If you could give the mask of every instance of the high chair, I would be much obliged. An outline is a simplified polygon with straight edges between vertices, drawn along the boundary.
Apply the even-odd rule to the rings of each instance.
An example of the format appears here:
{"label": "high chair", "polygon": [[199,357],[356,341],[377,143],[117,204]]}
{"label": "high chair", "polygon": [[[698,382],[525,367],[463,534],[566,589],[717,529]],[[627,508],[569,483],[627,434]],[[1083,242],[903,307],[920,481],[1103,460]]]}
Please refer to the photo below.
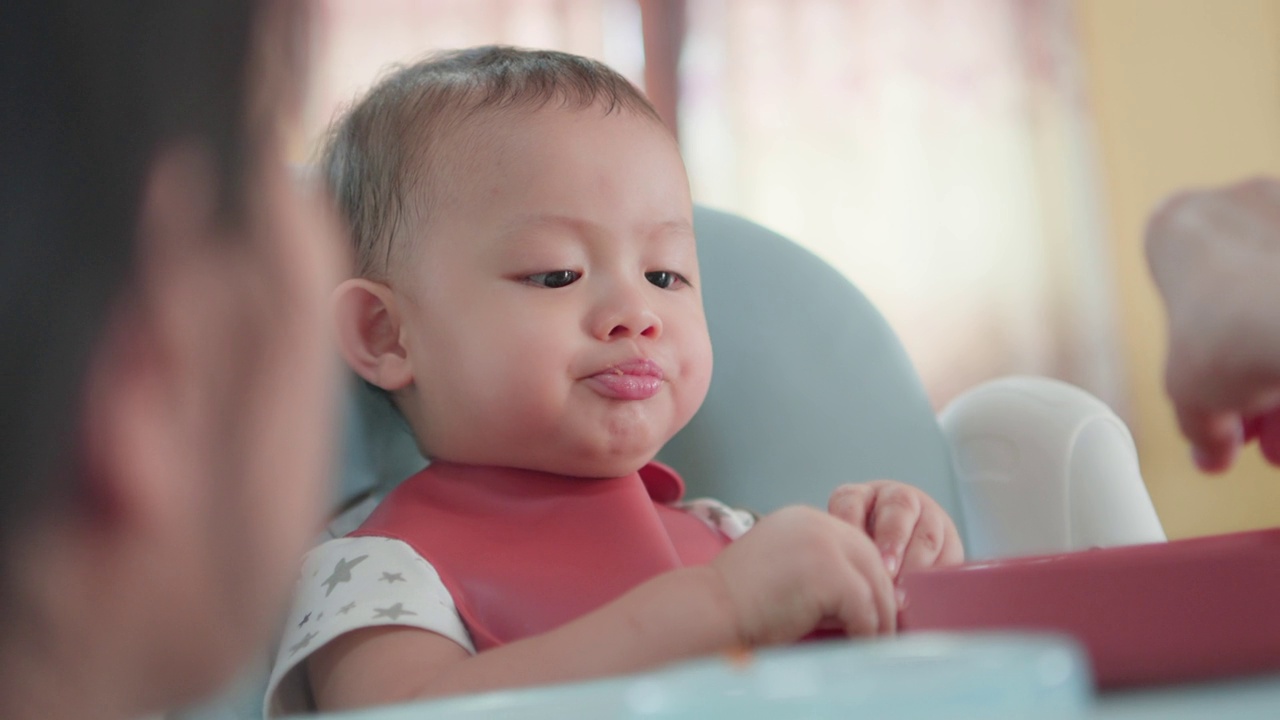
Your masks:
{"label": "high chair", "polygon": [[[691,422],[658,456],[683,474],[690,497],[708,496],[764,514],[785,504],[807,503],[824,509],[829,492],[841,483],[878,479],[895,479],[923,488],[951,515],[960,531],[968,558],[991,558],[1165,539],[1139,473],[1133,442],[1125,425],[1101,402],[1073,386],[1042,378],[1008,378],[974,388],[936,415],[901,344],[876,308],[849,282],[819,258],[779,235],[735,215],[700,207],[695,212],[704,301],[715,354],[715,370],[706,402]],[[383,398],[353,384],[346,457],[338,493],[344,510],[328,530],[337,537],[356,527],[386,491],[424,465],[405,426]],[[192,717],[257,717],[251,687],[244,698]],[[1063,652],[1059,647],[1035,648],[1024,651]]]}

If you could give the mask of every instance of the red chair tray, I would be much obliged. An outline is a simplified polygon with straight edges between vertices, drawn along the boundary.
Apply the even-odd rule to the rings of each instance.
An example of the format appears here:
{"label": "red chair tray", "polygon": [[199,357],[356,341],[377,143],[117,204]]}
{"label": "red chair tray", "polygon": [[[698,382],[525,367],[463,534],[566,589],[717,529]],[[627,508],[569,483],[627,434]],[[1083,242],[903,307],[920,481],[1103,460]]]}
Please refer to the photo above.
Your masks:
{"label": "red chair tray", "polygon": [[1064,632],[1075,637],[1088,651],[1099,687],[1110,688],[1191,681],[1280,670],[1280,528],[1147,545],[1083,551],[1058,555],[983,562],[905,574],[902,581],[907,600],[899,621],[904,631],[951,631],[1004,629]]}

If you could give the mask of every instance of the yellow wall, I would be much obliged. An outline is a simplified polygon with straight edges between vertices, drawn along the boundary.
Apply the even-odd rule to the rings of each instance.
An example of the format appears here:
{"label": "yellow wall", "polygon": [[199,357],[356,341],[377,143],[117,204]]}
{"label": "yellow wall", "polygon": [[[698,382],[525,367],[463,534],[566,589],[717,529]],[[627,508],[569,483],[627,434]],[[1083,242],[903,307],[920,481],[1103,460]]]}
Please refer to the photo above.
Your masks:
{"label": "yellow wall", "polygon": [[1219,184],[1257,173],[1280,175],[1280,0],[1079,0],[1078,16],[1091,82],[1091,98],[1096,110],[1119,291],[1129,384],[1133,391],[1132,418],[1145,478],[1170,537],[1183,537],[1280,524],[1280,471],[1266,466],[1251,448],[1242,463],[1225,477],[1207,477],[1195,471],[1162,390],[1162,368],[1165,339],[1163,309],[1147,273],[1142,253],[1142,231],[1146,216],[1165,194],[1183,187]]}

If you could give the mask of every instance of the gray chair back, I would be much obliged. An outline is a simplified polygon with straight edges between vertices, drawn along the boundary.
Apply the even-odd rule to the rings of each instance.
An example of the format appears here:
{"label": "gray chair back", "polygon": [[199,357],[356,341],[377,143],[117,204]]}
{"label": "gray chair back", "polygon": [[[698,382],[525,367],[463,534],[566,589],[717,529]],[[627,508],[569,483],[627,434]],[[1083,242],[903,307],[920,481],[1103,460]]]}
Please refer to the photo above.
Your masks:
{"label": "gray chair back", "polygon": [[918,375],[894,332],[867,298],[828,264],[786,238],[735,215],[699,207],[695,213],[704,300],[715,356],[715,368],[707,400],[693,420],[658,456],[683,474],[692,494],[710,496],[763,513],[796,502],[824,507],[831,489],[840,483],[892,478],[920,487],[936,499],[960,526],[963,522],[949,451]]}

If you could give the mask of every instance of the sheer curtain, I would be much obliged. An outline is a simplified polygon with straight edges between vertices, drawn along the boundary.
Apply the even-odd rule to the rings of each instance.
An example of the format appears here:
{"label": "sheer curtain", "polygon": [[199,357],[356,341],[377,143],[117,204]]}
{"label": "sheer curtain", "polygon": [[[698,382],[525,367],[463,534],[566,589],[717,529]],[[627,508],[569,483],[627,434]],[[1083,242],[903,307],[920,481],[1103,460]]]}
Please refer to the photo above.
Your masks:
{"label": "sheer curtain", "polygon": [[[982,379],[1013,373],[1047,374],[1082,385],[1124,411],[1124,398],[1115,333],[1111,263],[1104,236],[1090,115],[1070,0],[687,0],[679,76],[679,130],[697,201],[737,212],[793,238],[845,273],[880,307],[904,341],[937,405]],[[313,135],[385,66],[439,48],[498,42],[563,49],[604,60],[638,83],[645,77],[640,10],[634,0],[320,0],[323,44],[307,121]]]}
{"label": "sheer curtain", "polygon": [[1046,373],[1076,382],[1114,402],[1120,398],[1111,305],[1112,281],[1103,233],[1090,122],[1070,1],[705,0],[689,4],[689,29],[683,64],[683,146],[700,201],[739,211],[798,240],[844,272],[876,302],[902,337],[937,403],[988,377],[1011,373]]}
{"label": "sheer curtain", "polygon": [[432,51],[495,43],[561,50],[602,60],[640,86],[643,80],[644,60],[640,12],[634,0],[312,0],[316,8],[318,44],[304,121],[310,140],[319,137],[336,111],[352,101],[390,67],[415,60]]}

